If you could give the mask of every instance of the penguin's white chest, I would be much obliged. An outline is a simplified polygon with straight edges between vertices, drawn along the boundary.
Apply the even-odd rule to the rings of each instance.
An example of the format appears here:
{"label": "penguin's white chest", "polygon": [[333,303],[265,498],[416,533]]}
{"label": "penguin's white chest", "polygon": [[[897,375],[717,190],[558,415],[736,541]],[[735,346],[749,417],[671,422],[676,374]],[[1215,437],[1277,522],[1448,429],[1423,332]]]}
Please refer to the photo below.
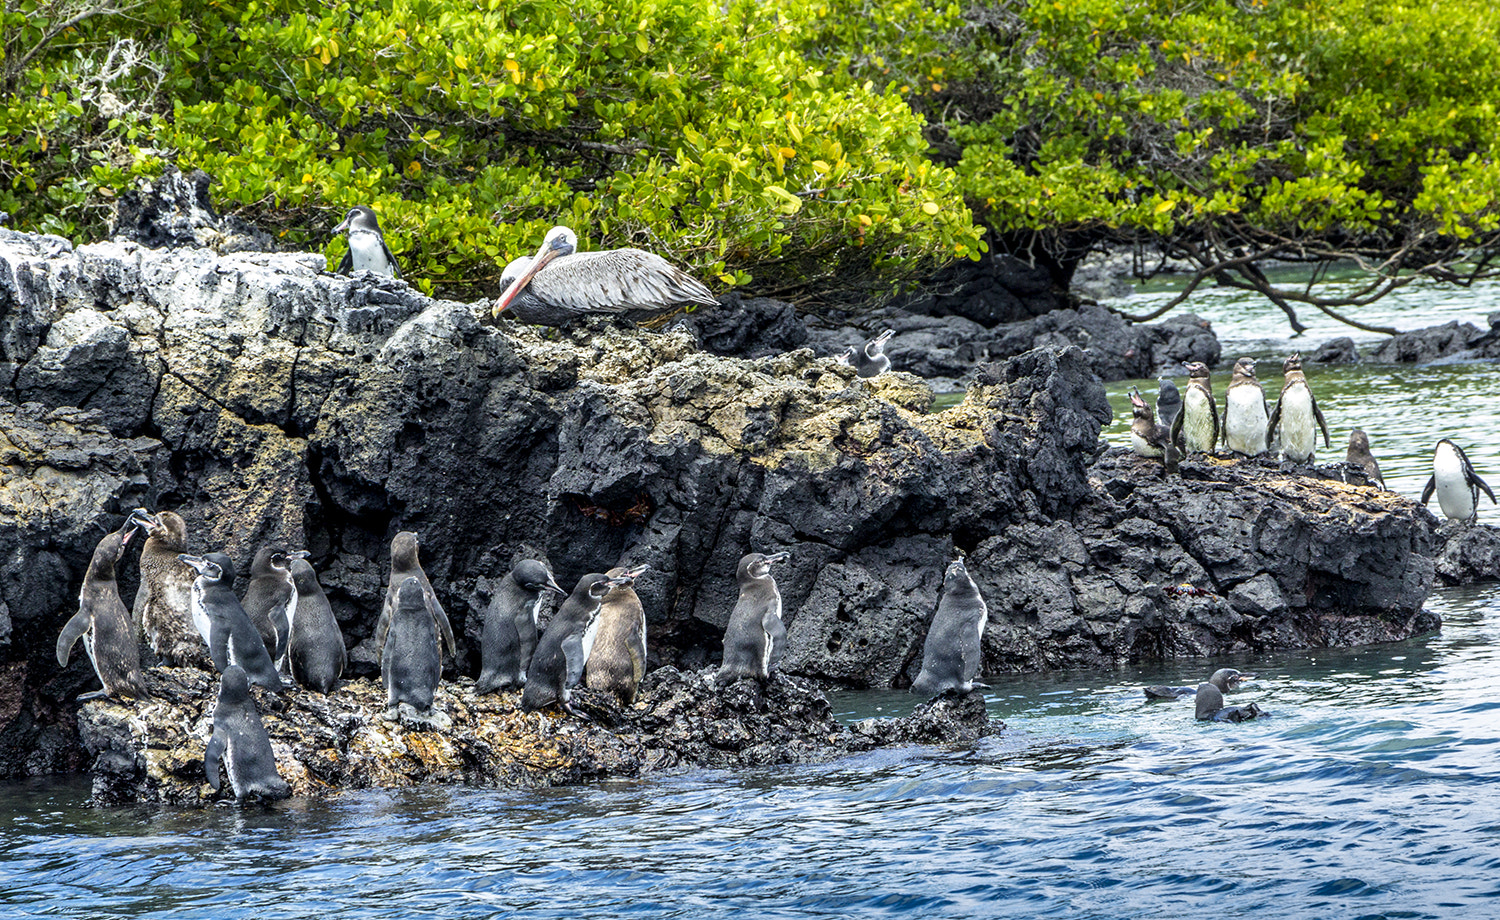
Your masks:
{"label": "penguin's white chest", "polygon": [[1312,397],[1309,389],[1303,384],[1296,384],[1282,395],[1280,425],[1283,455],[1289,459],[1303,461],[1311,459],[1315,451],[1316,431]]}
{"label": "penguin's white chest", "polygon": [[1209,396],[1197,387],[1190,387],[1184,399],[1182,428],[1184,444],[1188,451],[1207,452],[1212,451],[1215,429],[1212,409],[1209,404]]}
{"label": "penguin's white chest", "polygon": [[1148,442],[1138,433],[1132,430],[1132,446],[1135,453],[1140,456],[1144,457],[1153,458],[1162,456],[1162,450],[1152,445]]}
{"label": "penguin's white chest", "polygon": [[391,274],[391,268],[385,254],[385,248],[380,234],[370,231],[350,231],[348,238],[351,256],[351,264],[353,271],[366,270],[379,273]]}
{"label": "penguin's white chest", "polygon": [[1441,509],[1447,518],[1455,520],[1468,520],[1475,512],[1476,491],[1467,481],[1462,460],[1456,453],[1445,447],[1434,454],[1434,476],[1437,495]]}
{"label": "penguin's white chest", "polygon": [[600,609],[596,608],[594,614],[585,630],[581,641],[583,660],[586,663],[596,642],[603,618],[600,614]]}
{"label": "penguin's white chest", "polygon": [[211,630],[211,621],[203,603],[202,591],[195,584],[191,591],[189,607],[194,626],[202,638],[206,646],[211,648],[210,636]]}
{"label": "penguin's white chest", "polygon": [[1256,386],[1237,386],[1229,389],[1226,394],[1226,441],[1231,450],[1250,455],[1262,454],[1267,448],[1267,431],[1268,417],[1266,413],[1263,392]]}

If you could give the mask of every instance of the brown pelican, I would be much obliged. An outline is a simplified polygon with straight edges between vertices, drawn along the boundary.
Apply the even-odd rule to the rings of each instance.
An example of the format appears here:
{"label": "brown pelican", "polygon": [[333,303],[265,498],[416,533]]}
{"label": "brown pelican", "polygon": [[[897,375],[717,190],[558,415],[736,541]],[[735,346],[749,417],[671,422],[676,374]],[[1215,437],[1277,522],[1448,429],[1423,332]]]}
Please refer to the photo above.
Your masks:
{"label": "brown pelican", "polygon": [[558,226],[549,231],[535,257],[519,257],[508,264],[501,277],[501,292],[492,310],[496,317],[508,308],[523,322],[557,327],[591,314],[611,314],[643,319],[672,312],[686,304],[716,305],[717,301],[703,284],[654,254],[632,248],[576,253],[577,237],[569,228]]}
{"label": "brown pelican", "polygon": [[338,268],[340,274],[350,275],[354,271],[367,270],[377,274],[400,279],[402,275],[398,263],[385,242],[375,212],[367,206],[357,206],[349,210],[343,222],[333,229],[335,233],[348,231],[348,248]]}

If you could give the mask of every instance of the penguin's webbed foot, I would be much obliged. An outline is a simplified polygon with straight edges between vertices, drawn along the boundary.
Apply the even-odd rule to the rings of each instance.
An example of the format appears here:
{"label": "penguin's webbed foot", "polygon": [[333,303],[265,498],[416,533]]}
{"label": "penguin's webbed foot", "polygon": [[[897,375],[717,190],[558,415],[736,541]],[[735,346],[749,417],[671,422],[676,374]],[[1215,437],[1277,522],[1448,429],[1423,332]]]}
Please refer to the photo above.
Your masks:
{"label": "penguin's webbed foot", "polygon": [[77,702],[85,702],[105,698],[108,696],[107,691],[101,689],[99,690],[90,692],[79,695],[75,698]]}

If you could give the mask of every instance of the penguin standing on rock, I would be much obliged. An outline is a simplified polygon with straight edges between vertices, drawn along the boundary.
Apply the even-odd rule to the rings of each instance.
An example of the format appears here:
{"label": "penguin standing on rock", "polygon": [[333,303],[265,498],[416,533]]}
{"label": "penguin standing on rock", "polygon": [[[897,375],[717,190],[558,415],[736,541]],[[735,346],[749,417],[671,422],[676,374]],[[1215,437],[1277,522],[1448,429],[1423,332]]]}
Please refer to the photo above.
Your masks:
{"label": "penguin standing on rock", "polygon": [[78,611],[65,625],[56,643],[56,657],[60,667],[66,667],[73,647],[81,636],[84,640],[86,652],[103,687],[102,691],[83,695],[80,699],[91,699],[99,696],[139,698],[147,696],[136,632],[129,613],[120,596],[116,579],[116,566],[137,525],[143,522],[135,513],[127,518],[120,530],[106,535],[96,547],[80,590]]}
{"label": "penguin standing on rock", "polygon": [[387,697],[387,718],[393,720],[399,717],[402,707],[409,707],[409,716],[420,722],[448,722],[446,715],[434,720],[432,712],[436,689],[441,679],[441,657],[435,621],[430,613],[423,586],[416,576],[408,576],[397,586],[396,601],[388,619],[383,622],[376,642],[381,649],[381,674]]}
{"label": "penguin standing on rock", "polygon": [[391,546],[391,566],[386,597],[376,630],[376,652],[381,650],[381,638],[387,631],[389,619],[396,605],[398,592],[406,578],[415,576],[422,587],[428,609],[444,645],[451,655],[457,656],[456,642],[450,622],[418,559],[419,542],[416,534],[409,531],[402,531],[393,538]]}
{"label": "penguin standing on rock", "polygon": [[1218,409],[1212,390],[1210,369],[1203,362],[1192,362],[1185,365],[1189,373],[1189,381],[1183,401],[1183,406],[1171,428],[1171,439],[1182,447],[1185,453],[1212,453],[1220,437],[1220,427]]}
{"label": "penguin standing on rock", "polygon": [[1158,394],[1155,407],[1156,421],[1170,432],[1175,426],[1176,420],[1182,408],[1182,398],[1178,389],[1175,384],[1169,377],[1161,376],[1158,380]]}
{"label": "penguin standing on rock", "polygon": [[226,769],[236,799],[250,798],[279,799],[291,796],[290,786],[280,777],[270,740],[250,691],[246,673],[240,667],[231,665],[223,672],[213,718],[213,730],[204,755],[204,768],[209,785],[215,792],[221,788],[221,763]]}
{"label": "penguin standing on rock", "polygon": [[1130,397],[1133,415],[1132,428],[1132,448],[1137,455],[1148,458],[1161,458],[1167,472],[1176,472],[1180,457],[1179,450],[1168,428],[1157,422],[1155,415],[1136,388],[1132,387]]}
{"label": "penguin standing on rock", "polygon": [[571,715],[580,715],[571,707],[571,689],[581,679],[591,649],[585,647],[585,639],[606,595],[617,585],[629,583],[630,579],[623,576],[611,577],[596,572],[582,577],[552,618],[538,644],[527,674],[527,678],[521,699],[521,708],[526,711],[533,711],[555,703]]}
{"label": "penguin standing on rock", "polygon": [[325,594],[322,590],[315,571],[304,555],[292,560],[291,572],[296,586],[296,611],[291,623],[287,657],[291,673],[299,684],[327,695],[335,688],[347,664],[347,652],[341,632]]}
{"label": "penguin standing on rock", "polygon": [[1310,463],[1314,458],[1317,432],[1314,425],[1321,429],[1326,449],[1331,446],[1327,425],[1305,378],[1299,352],[1284,360],[1284,383],[1279,400],[1268,421],[1268,430],[1273,432],[1279,429],[1283,456],[1287,459],[1299,463]]}
{"label": "penguin standing on rock", "polygon": [[946,572],[941,600],[924,643],[922,668],[911,689],[932,696],[948,692],[967,693],[971,691],[981,663],[981,639],[987,620],[987,606],[961,558],[949,564]]}
{"label": "penguin standing on rock", "polygon": [[550,591],[567,598],[569,593],[559,587],[545,565],[537,560],[524,560],[502,579],[486,610],[481,641],[481,672],[476,681],[476,693],[485,693],[522,687],[525,683],[527,668],[537,643],[538,617],[543,591]]}
{"label": "penguin standing on rock", "polygon": [[1230,383],[1226,391],[1226,405],[1224,423],[1224,444],[1230,451],[1252,457],[1265,453],[1268,448],[1269,431],[1267,405],[1263,388],[1256,376],[1254,358],[1242,357],[1236,361]]}
{"label": "penguin standing on rock", "polygon": [[724,640],[722,665],[716,674],[716,682],[723,684],[752,676],[763,682],[769,679],[784,650],[786,630],[781,615],[781,597],[770,571],[773,564],[789,559],[789,553],[784,551],[773,554],[750,553],[741,558],[736,573],[740,593],[727,625]]}
{"label": "penguin standing on rock", "polygon": [[287,655],[292,625],[298,602],[298,594],[291,568],[293,558],[306,558],[307,552],[288,553],[280,546],[268,546],[258,551],[252,563],[249,583],[241,603],[259,632],[278,669],[287,674]]}
{"label": "penguin standing on rock", "polygon": [[1367,434],[1359,428],[1351,429],[1349,444],[1345,461],[1363,469],[1368,480],[1379,488],[1385,490],[1386,486],[1377,461],[1372,454]]}
{"label": "penguin standing on rock", "polygon": [[343,222],[334,228],[334,233],[347,232],[348,248],[338,267],[338,273],[348,275],[356,271],[369,271],[375,274],[398,279],[402,277],[398,263],[385,242],[376,214],[371,208],[361,205],[350,209]]}
{"label": "penguin standing on rock", "polygon": [[634,703],[646,666],[646,625],[643,607],[632,585],[648,568],[645,564],[631,569],[616,567],[605,574],[613,579],[628,579],[612,587],[602,600],[599,612],[584,639],[584,646],[589,649],[582,681],[589,689],[614,693],[623,706]]}
{"label": "penguin standing on rock", "polygon": [[886,342],[895,334],[893,330],[885,330],[862,346],[849,346],[839,360],[856,368],[858,376],[862,378],[874,377],[890,369],[891,365],[890,359],[883,351]]}
{"label": "penguin standing on rock", "polygon": [[1424,487],[1420,503],[1425,506],[1436,492],[1441,509],[1446,517],[1452,520],[1472,523],[1478,515],[1478,495],[1481,490],[1496,504],[1495,496],[1485,481],[1477,474],[1462,448],[1446,437],[1438,441],[1434,449],[1433,474]]}
{"label": "penguin standing on rock", "polygon": [[208,633],[209,653],[214,666],[221,674],[231,666],[241,667],[251,682],[278,693],[285,689],[275,665],[258,631],[232,590],[234,575],[232,561],[223,553],[211,553],[201,557],[184,554],[178,557],[198,574],[192,588],[191,601],[193,618],[199,629]]}
{"label": "penguin standing on rock", "polygon": [[146,515],[143,510],[136,513],[146,530],[147,537],[140,556],[140,582],[131,614],[137,628],[163,663],[172,666],[208,666],[207,632],[196,631],[191,611],[191,595],[196,575],[179,557],[187,551],[187,528],[184,519],[173,511],[161,511],[154,515]]}

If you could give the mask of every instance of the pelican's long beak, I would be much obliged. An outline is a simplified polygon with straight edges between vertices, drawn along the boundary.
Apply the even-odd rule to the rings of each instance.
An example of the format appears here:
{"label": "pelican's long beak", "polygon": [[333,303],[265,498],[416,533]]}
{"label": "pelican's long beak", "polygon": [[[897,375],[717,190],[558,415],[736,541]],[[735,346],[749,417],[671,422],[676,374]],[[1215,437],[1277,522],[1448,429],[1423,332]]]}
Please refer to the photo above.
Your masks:
{"label": "pelican's long beak", "polygon": [[530,282],[532,278],[551,261],[564,251],[553,245],[553,240],[549,237],[538,250],[531,263],[530,267],[513,282],[501,295],[492,311],[496,317],[504,311]]}

